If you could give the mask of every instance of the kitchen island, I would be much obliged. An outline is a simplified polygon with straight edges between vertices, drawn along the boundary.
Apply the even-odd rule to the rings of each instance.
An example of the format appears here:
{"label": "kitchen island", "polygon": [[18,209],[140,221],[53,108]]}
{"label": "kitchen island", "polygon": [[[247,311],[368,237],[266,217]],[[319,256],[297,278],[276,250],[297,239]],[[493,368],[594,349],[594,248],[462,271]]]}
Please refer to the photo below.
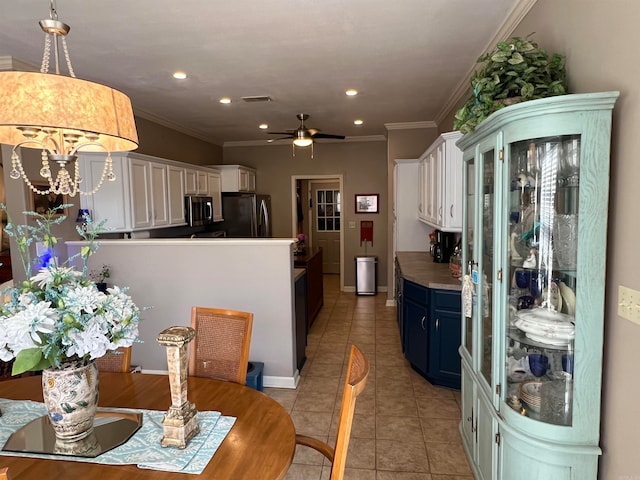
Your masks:
{"label": "kitchen island", "polygon": [[[299,379],[296,363],[295,285],[292,249],[293,239],[261,239],[197,238],[186,239],[100,240],[98,251],[89,258],[89,270],[95,270],[105,263],[111,267],[110,286],[130,287],[129,293],[139,308],[152,307],[143,313],[139,327],[141,343],[133,344],[132,363],[140,366],[145,373],[161,373],[167,370],[166,349],[156,342],[157,333],[170,326],[189,326],[192,306],[202,306],[254,312],[253,329],[249,361],[264,362],[264,386],[295,388]],[[85,242],[66,242],[69,256],[76,254]]]}

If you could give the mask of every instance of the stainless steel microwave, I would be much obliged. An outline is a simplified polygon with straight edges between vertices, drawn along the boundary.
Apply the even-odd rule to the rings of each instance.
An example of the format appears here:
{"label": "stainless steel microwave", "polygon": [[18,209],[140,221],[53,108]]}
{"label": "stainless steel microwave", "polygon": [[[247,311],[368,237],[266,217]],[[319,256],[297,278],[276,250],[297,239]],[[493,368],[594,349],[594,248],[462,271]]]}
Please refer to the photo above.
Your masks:
{"label": "stainless steel microwave", "polygon": [[202,196],[185,196],[185,220],[189,226],[201,226],[213,223],[213,201],[212,197]]}

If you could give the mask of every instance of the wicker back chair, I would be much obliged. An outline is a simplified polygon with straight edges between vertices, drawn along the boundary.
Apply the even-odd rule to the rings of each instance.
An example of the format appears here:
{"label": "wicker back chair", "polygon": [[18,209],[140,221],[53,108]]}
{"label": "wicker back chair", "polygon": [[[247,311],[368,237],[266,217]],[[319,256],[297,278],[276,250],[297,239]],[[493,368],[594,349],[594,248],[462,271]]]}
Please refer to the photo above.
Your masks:
{"label": "wicker back chair", "polygon": [[252,329],[253,313],[222,309],[202,307],[192,307],[191,327],[195,329],[196,335],[190,346],[189,375],[202,377],[206,377],[235,382],[245,386]]}
{"label": "wicker back chair", "polygon": [[115,352],[109,352],[102,357],[96,359],[98,370],[104,372],[121,372],[125,373],[130,371],[131,363],[131,351],[132,347],[121,347]]}
{"label": "wicker back chair", "polygon": [[343,480],[347,454],[355,408],[355,402],[358,395],[364,390],[369,372],[369,363],[365,356],[356,346],[352,344],[349,358],[348,369],[342,398],[335,449],[324,442],[312,437],[301,435],[296,435],[296,443],[315,449],[332,462],[332,466],[329,480]]}

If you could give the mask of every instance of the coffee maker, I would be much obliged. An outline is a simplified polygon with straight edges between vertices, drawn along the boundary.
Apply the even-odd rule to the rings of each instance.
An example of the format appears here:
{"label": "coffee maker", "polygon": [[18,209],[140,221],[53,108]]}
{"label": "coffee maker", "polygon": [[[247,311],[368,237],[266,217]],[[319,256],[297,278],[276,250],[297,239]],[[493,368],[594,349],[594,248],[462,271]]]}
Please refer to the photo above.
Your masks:
{"label": "coffee maker", "polygon": [[431,246],[431,254],[435,263],[444,263],[448,262],[454,250],[456,241],[454,232],[443,232],[439,230],[435,230],[434,233],[435,242]]}

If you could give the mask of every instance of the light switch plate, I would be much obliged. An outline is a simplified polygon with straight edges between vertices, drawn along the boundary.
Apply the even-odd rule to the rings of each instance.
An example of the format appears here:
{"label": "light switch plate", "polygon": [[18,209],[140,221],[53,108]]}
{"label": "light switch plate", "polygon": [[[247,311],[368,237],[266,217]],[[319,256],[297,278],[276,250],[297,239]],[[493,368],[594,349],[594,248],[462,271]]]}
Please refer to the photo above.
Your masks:
{"label": "light switch plate", "polygon": [[350,221],[349,224],[349,229],[355,229],[356,227],[356,222],[352,221]]}
{"label": "light switch plate", "polygon": [[618,300],[618,315],[640,325],[640,291],[635,290],[621,285],[619,285]]}

